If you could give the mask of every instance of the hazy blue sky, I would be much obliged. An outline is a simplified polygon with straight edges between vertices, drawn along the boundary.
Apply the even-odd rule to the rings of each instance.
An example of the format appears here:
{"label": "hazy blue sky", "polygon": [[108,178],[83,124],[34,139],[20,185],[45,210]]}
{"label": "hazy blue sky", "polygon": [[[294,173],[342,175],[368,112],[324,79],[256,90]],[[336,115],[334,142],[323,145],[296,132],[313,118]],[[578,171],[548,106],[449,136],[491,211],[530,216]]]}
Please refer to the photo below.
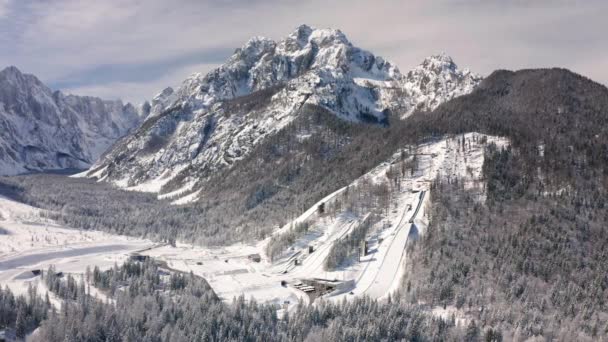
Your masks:
{"label": "hazy blue sky", "polygon": [[176,86],[192,72],[206,72],[221,63],[251,36],[258,35],[279,39],[304,23],[317,27],[340,28],[353,43],[395,62],[403,72],[418,64],[425,56],[444,51],[452,56],[458,65],[485,75],[498,68],[511,69],[562,66],[608,85],[608,0],[561,1],[457,0],[420,1],[390,0],[383,1],[329,0],[296,1],[292,0],[228,0],[208,1],[186,0],[163,1],[159,0],[0,0],[0,67],[14,65],[26,72],[35,74],[54,89],[79,94],[123,99],[138,102],[151,97],[167,86]]}

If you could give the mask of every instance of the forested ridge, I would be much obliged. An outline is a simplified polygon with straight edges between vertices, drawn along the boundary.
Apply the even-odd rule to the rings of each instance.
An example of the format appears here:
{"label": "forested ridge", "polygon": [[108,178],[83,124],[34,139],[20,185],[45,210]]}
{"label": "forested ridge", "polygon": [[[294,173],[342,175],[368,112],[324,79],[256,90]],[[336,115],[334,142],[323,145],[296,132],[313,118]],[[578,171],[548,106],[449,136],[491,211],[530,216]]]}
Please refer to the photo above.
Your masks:
{"label": "forested ridge", "polygon": [[456,181],[436,180],[432,192],[431,222],[426,236],[413,247],[404,281],[404,291],[410,301],[457,308],[482,325],[498,328],[510,339],[521,340],[532,337],[563,341],[595,341],[608,336],[608,270],[606,265],[608,245],[608,212],[605,205],[607,199],[608,139],[605,133],[608,119],[608,89],[563,69],[515,71],[498,71],[491,75],[471,94],[450,101],[425,117],[412,118],[423,129],[441,134],[474,131],[509,137],[513,147],[506,150],[489,150],[483,168],[486,185],[487,202],[479,203],[476,196]]}
{"label": "forested ridge", "polygon": [[450,100],[431,113],[412,116],[408,123],[419,128],[423,134],[459,134],[474,131],[487,134],[508,137],[520,156],[525,177],[542,175],[542,182],[534,184],[534,179],[522,179],[527,184],[540,187],[558,187],[566,183],[580,187],[585,187],[595,181],[604,184],[608,169],[608,89],[602,85],[564,69],[532,69],[514,72],[502,70],[496,71],[486,78],[473,93]]}

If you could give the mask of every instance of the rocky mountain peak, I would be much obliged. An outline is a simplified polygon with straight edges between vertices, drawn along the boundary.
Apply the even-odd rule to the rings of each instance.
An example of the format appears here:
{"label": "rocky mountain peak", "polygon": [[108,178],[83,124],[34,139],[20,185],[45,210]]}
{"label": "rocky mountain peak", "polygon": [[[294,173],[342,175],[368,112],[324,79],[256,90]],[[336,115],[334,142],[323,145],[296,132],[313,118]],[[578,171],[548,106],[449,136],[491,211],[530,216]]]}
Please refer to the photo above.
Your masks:
{"label": "rocky mountain peak", "polygon": [[457,66],[454,62],[451,56],[442,51],[440,54],[430,56],[424,59],[420,66],[428,70],[432,70],[438,72],[440,72],[444,70],[453,71],[457,70]]}
{"label": "rocky mountain peak", "polygon": [[19,69],[15,66],[9,66],[0,71],[0,76],[4,78],[6,78],[13,77],[11,78],[23,77],[23,75]]}
{"label": "rocky mountain peak", "polygon": [[172,87],[168,87],[164,89],[161,92],[155,96],[154,99],[160,99],[165,98],[173,94],[174,93],[174,89]]}
{"label": "rocky mountain peak", "polygon": [[0,71],[0,82],[6,84],[10,84],[21,92],[26,92],[33,87],[40,88],[44,89],[44,91],[50,93],[51,91],[35,76],[30,74],[22,73],[16,66],[10,66]]}
{"label": "rocky mountain peak", "polygon": [[305,105],[320,108],[346,121],[387,124],[391,115],[395,119],[402,115],[408,115],[417,110],[427,110],[454,96],[471,90],[476,83],[460,71],[447,55],[432,56],[405,77],[392,62],[353,45],[341,31],[336,29],[319,29],[302,24],[284,38],[277,41],[262,37],[253,37],[234,52],[227,62],[205,75],[195,74],[187,78],[176,91],[165,89],[151,101],[150,116],[139,131],[113,147],[92,169],[91,176],[103,178],[118,185],[157,192],[171,190],[162,186],[175,178],[170,188],[189,192],[204,176],[230,168],[249,153],[265,138],[278,132],[297,118]]}
{"label": "rocky mountain peak", "polygon": [[345,35],[340,30],[328,28],[322,29],[314,28],[305,24],[303,24],[285,38],[278,43],[278,45],[283,46],[283,51],[292,52],[307,48],[307,46],[314,45],[318,47],[326,47],[332,45],[351,45],[351,44]]}
{"label": "rocky mountain peak", "polygon": [[264,54],[270,53],[274,50],[276,46],[276,42],[268,38],[260,36],[255,36],[248,40],[241,48],[237,49],[233,55],[230,59],[232,61],[239,61],[244,62],[249,65],[259,60]]}
{"label": "rocky mountain peak", "polygon": [[310,35],[311,35],[314,29],[306,24],[302,24],[291,34],[288,36],[286,40],[292,40],[298,43],[299,43],[300,47],[304,46],[308,43]]}
{"label": "rocky mountain peak", "polygon": [[460,70],[451,57],[445,53],[442,53],[425,58],[423,62],[409,72],[405,78],[404,87],[408,93],[410,102],[409,110],[403,116],[407,116],[416,111],[429,111],[435,109],[438,105],[455,97],[471,92],[482,80],[481,76],[470,72],[468,69]]}
{"label": "rocky mountain peak", "polygon": [[0,72],[0,147],[0,175],[18,174],[23,172],[67,168],[83,168],[89,165],[117,139],[123,136],[141,122],[134,107],[121,101],[106,101],[93,97],[83,97],[72,95],[65,95],[59,91],[52,91],[35,76],[23,73],[15,67],[8,67]]}

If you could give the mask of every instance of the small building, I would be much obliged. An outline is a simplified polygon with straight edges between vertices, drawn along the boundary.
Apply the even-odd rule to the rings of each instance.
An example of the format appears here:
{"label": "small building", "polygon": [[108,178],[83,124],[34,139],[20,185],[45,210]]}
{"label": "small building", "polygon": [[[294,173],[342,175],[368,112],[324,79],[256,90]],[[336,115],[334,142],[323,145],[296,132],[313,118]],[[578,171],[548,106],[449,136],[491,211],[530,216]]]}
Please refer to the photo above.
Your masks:
{"label": "small building", "polygon": [[172,274],[169,271],[165,270],[159,268],[157,273],[159,274],[157,275],[164,276],[169,276]]}
{"label": "small building", "polygon": [[300,259],[299,261],[296,257],[296,259],[294,259],[294,265],[296,266],[300,265]]}
{"label": "small building", "polygon": [[134,253],[130,255],[129,259],[132,261],[144,262],[145,261],[149,259],[149,256],[145,255],[143,255],[136,253]]}
{"label": "small building", "polygon": [[257,263],[261,262],[261,257],[260,255],[256,253],[257,254],[251,254],[247,257],[250,261],[257,262]]}

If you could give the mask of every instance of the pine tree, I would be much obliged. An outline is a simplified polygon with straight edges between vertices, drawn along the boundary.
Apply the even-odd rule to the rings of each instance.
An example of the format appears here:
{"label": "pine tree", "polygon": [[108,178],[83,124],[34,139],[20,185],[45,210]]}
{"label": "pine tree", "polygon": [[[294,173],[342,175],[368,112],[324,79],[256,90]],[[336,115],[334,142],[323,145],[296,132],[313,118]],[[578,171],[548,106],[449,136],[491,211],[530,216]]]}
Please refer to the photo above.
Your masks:
{"label": "pine tree", "polygon": [[465,335],[465,341],[470,342],[475,342],[479,341],[479,336],[480,334],[479,329],[476,324],[474,320],[473,321],[472,319],[467,327]]}
{"label": "pine tree", "polygon": [[26,336],[27,330],[27,324],[24,310],[25,310],[24,306],[18,306],[17,308],[17,312],[15,324],[15,332],[17,337],[19,338],[23,338]]}

